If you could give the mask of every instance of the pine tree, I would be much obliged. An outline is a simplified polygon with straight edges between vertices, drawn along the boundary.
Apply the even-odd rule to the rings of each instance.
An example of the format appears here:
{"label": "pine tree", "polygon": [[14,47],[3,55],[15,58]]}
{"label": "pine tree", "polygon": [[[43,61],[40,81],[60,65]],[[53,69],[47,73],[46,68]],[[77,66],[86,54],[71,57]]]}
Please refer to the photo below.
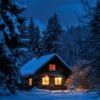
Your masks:
{"label": "pine tree", "polygon": [[55,14],[49,19],[48,23],[47,28],[43,35],[44,35],[43,40],[43,44],[45,51],[45,53],[48,53],[46,54],[51,53],[58,53],[60,48],[61,48],[61,46],[58,40],[59,39],[61,34],[62,34],[63,31],[61,26],[59,22],[58,16]]}
{"label": "pine tree", "polygon": [[40,53],[41,49],[40,40],[40,31],[38,26],[36,27],[35,28],[34,36],[33,47],[33,51],[35,55],[36,57],[37,55],[37,57],[41,55]]}
{"label": "pine tree", "polygon": [[[21,62],[23,64],[32,57],[30,56],[31,52],[30,50],[31,42],[31,37],[29,33],[29,28],[27,24],[26,26],[26,19],[24,22],[19,29],[20,29],[21,35],[21,41],[19,45],[19,47],[20,47],[18,51],[19,57],[19,59]],[[26,57],[25,58],[25,56],[26,56]]]}
{"label": "pine tree", "polygon": [[13,55],[8,48],[5,43],[0,43],[0,72],[1,74],[2,73],[3,76],[0,75],[1,79],[0,77],[0,82],[1,86],[4,86],[5,83],[5,88],[8,89],[13,95],[15,93],[16,85],[18,84],[19,74],[19,66],[17,65],[15,57]]}
{"label": "pine tree", "polygon": [[[20,17],[20,13],[21,13],[27,8],[23,5],[22,5],[16,1],[12,0],[1,0],[1,7],[0,5],[1,13],[1,17],[4,23],[2,23],[6,26],[5,27],[3,31],[5,36],[5,40],[8,47],[9,47],[15,54],[18,47],[19,49],[19,45],[21,41],[21,34],[19,30],[19,28],[21,25],[21,23],[22,17]],[[14,54],[17,56],[19,55]]]}
{"label": "pine tree", "polygon": [[32,18],[31,17],[29,28],[29,33],[31,36],[31,46],[34,56],[38,57],[40,54],[40,31],[38,26],[35,26],[35,25]]}
{"label": "pine tree", "polygon": [[19,74],[19,68],[20,64],[18,59],[16,58],[20,55],[19,54],[15,52],[18,51],[20,43],[21,43],[21,34],[19,30],[20,24],[21,26],[22,18],[21,16],[20,18],[20,13],[24,11],[26,7],[16,1],[12,0],[0,0],[0,51],[1,49],[0,54],[0,73],[2,73],[4,78],[4,81],[6,86],[10,91],[11,93],[15,93],[15,89],[17,82],[18,84]]}
{"label": "pine tree", "polygon": [[[29,26],[29,32],[28,30],[31,40],[31,44],[30,42],[31,46],[32,46],[32,42],[34,41],[33,34],[34,36],[35,26],[32,16],[30,19]],[[32,48],[32,47],[31,47],[31,48]]]}

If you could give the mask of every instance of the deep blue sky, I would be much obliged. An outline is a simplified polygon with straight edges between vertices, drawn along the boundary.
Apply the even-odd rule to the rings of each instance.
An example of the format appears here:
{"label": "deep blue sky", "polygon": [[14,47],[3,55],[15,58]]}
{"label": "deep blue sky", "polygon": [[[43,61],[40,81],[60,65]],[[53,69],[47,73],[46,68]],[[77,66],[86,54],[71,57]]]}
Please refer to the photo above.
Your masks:
{"label": "deep blue sky", "polygon": [[[76,25],[80,23],[79,22],[76,16],[76,13],[80,15],[82,15],[84,13],[81,2],[79,1],[81,0],[22,0],[22,2],[26,4],[28,8],[27,9],[24,13],[24,15],[28,18],[32,17],[36,20],[34,21],[39,24],[41,28],[44,28],[47,23],[47,22],[50,16],[51,17],[54,13],[55,11],[59,16],[60,21],[64,27],[72,25]],[[94,1],[96,0],[91,0]]]}

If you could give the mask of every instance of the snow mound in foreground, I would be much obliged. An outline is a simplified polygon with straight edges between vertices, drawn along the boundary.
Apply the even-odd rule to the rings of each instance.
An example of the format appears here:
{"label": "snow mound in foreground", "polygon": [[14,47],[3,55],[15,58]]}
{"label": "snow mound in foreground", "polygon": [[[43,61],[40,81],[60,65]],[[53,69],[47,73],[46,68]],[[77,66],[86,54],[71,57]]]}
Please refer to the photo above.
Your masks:
{"label": "snow mound in foreground", "polygon": [[65,91],[59,91],[53,92],[48,90],[44,90],[38,89],[34,88],[36,89],[33,89],[29,91],[17,91],[19,92],[15,95],[9,96],[2,96],[1,95],[0,100],[100,100],[100,91],[98,92],[99,91],[92,92],[86,93],[88,92],[80,92],[76,91],[78,92],[74,91],[72,92],[68,91],[64,92]]}

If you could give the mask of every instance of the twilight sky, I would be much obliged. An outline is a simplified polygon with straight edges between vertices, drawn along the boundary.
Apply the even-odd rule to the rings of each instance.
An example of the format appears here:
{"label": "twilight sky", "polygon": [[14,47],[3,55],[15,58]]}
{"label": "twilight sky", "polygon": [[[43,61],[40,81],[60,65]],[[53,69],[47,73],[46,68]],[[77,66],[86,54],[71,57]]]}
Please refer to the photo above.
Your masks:
{"label": "twilight sky", "polygon": [[[22,2],[26,4],[28,8],[27,9],[24,13],[24,15],[28,18],[33,17],[35,20],[35,22],[37,25],[38,23],[41,29],[44,28],[47,23],[48,19],[54,14],[55,11],[58,14],[60,21],[63,26],[64,27],[72,25],[76,25],[80,23],[79,22],[76,16],[76,14],[82,15],[84,13],[81,2],[79,1],[81,0],[22,0]],[[96,0],[91,0],[94,1]]]}

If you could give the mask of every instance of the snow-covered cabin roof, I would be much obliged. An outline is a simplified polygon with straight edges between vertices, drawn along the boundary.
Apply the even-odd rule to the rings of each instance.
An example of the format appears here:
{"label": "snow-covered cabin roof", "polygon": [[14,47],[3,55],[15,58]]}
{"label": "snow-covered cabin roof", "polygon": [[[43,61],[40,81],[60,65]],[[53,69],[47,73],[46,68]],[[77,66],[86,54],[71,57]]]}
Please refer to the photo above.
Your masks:
{"label": "snow-covered cabin roof", "polygon": [[61,57],[54,53],[46,55],[39,57],[41,58],[36,58],[36,57],[30,60],[29,62],[22,66],[20,71],[22,76],[27,76],[33,74],[40,68],[44,65],[54,57],[57,56],[66,66],[67,68],[68,66],[61,58]]}

